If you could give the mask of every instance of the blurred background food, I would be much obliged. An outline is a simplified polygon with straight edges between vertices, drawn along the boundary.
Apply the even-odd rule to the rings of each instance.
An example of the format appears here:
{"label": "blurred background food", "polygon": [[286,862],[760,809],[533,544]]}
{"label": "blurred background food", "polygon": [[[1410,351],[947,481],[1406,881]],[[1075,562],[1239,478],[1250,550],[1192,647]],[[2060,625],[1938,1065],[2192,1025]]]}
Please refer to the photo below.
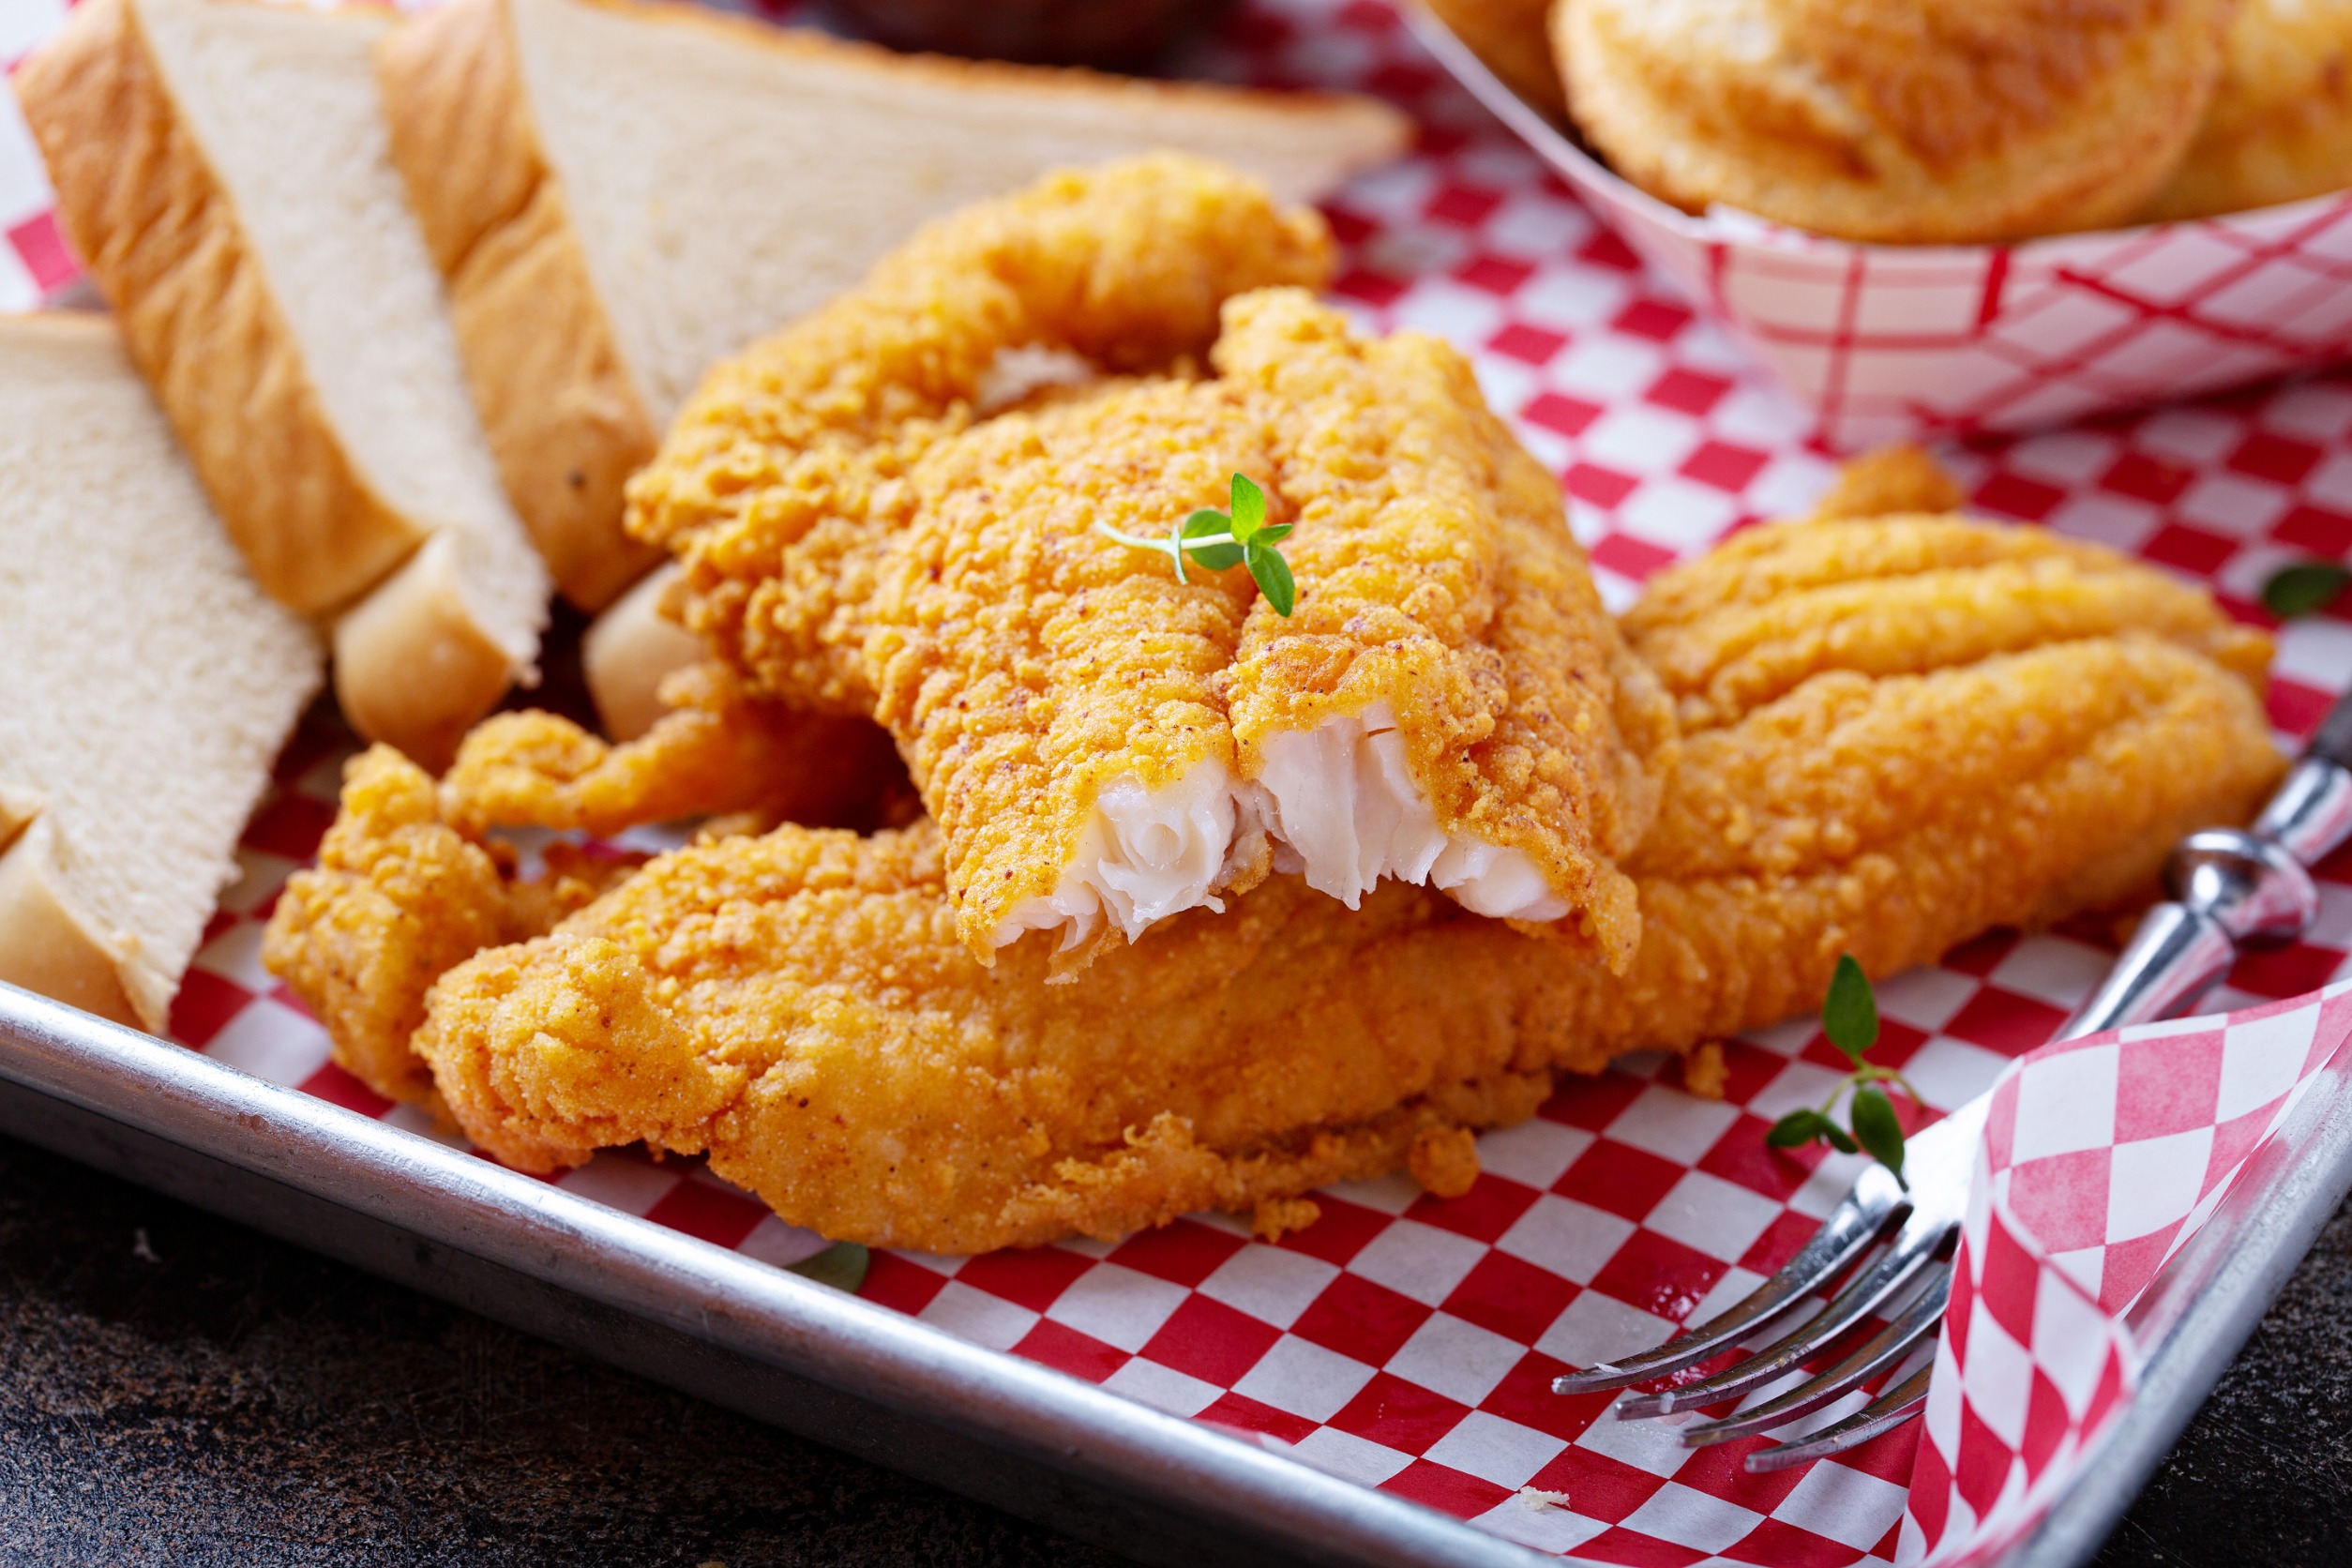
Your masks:
{"label": "blurred background food", "polygon": [[1836,237],[1887,243],[1974,243],[2247,211],[2352,188],[2352,0],[2163,0],[2090,8],[2052,0],[1913,0],[1898,6],[1843,0],[1740,0],[1706,6],[1636,0],[1423,0],[1515,94],[1574,130],[1623,178],[1693,213],[1718,203]]}
{"label": "blurred background food", "polygon": [[827,21],[856,36],[902,51],[935,53],[1037,65],[1088,67],[1104,70],[1144,71],[1175,47],[1197,37],[1231,9],[1233,0],[820,0],[818,10]]}

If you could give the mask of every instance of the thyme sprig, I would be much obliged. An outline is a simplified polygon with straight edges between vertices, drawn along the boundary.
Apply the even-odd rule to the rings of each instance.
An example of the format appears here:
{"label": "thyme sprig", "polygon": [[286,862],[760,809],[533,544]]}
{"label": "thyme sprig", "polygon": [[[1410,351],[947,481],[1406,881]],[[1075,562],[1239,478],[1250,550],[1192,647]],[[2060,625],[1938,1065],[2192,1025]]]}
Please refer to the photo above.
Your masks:
{"label": "thyme sprig", "polygon": [[1185,555],[1206,569],[1219,571],[1244,564],[1262,595],[1278,614],[1289,618],[1295,604],[1295,583],[1288,564],[1275,548],[1291,531],[1292,524],[1268,525],[1265,491],[1238,471],[1231,475],[1229,513],[1202,507],[1172,527],[1167,539],[1153,539],[1128,535],[1105,522],[1097,522],[1095,531],[1124,545],[1168,554],[1180,581],[1187,581],[1184,569]]}
{"label": "thyme sprig", "polygon": [[[1854,1067],[1817,1108],[1802,1108],[1785,1115],[1767,1132],[1766,1142],[1773,1148],[1793,1148],[1818,1141],[1848,1154],[1864,1150],[1888,1168],[1904,1186],[1905,1137],[1883,1084],[1893,1084],[1916,1105],[1924,1102],[1898,1071],[1868,1063],[1864,1058],[1879,1038],[1879,1023],[1874,992],[1859,963],[1849,955],[1840,955],[1822,1010],[1823,1033]],[[1847,1088],[1853,1091],[1848,1111],[1849,1129],[1838,1125],[1830,1113]]]}

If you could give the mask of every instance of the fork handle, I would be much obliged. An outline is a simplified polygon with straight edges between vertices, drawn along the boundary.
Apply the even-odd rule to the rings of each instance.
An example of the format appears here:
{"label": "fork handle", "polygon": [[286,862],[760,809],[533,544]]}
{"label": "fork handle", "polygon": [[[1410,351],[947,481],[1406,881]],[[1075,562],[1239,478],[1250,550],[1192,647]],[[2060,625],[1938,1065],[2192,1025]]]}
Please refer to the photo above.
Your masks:
{"label": "fork handle", "polygon": [[2250,829],[2209,829],[2194,834],[2175,849],[2164,878],[2173,898],[2151,908],[2103,984],[2054,1037],[2060,1040],[2185,1014],[2228,972],[2243,945],[2292,940],[2306,931],[2318,912],[2318,893],[2307,870],[2352,836],[2352,692],[2332,706],[2289,775]]}

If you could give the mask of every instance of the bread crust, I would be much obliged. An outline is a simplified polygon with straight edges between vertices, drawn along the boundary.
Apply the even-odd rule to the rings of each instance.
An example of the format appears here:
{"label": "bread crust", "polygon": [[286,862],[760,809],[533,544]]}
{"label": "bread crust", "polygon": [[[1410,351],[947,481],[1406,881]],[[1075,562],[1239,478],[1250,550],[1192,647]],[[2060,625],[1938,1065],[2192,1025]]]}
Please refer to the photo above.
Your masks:
{"label": "bread crust", "polygon": [[49,168],[65,233],[116,313],[132,358],[156,393],[255,579],[273,598],[307,614],[326,611],[353,599],[396,567],[422,540],[423,530],[389,505],[360,474],[330,423],[294,335],[223,184],[176,107],[131,0],[84,0],[50,44],[19,72],[14,83]]}
{"label": "bread crust", "polygon": [[167,1029],[173,987],[158,976],[140,972],[134,957],[92,931],[50,878],[50,833],[37,817],[0,854],[0,979],[109,1019],[160,1035]]}
{"label": "bread crust", "polygon": [[467,379],[506,490],[566,598],[591,612],[602,608],[659,560],[659,550],[628,537],[621,526],[624,484],[655,452],[660,433],[623,358],[555,176],[542,148],[520,76],[510,14],[503,0],[460,0],[387,33],[375,55],[394,159],[446,289]]}
{"label": "bread crust", "polygon": [[[602,609],[652,566],[659,552],[625,533],[623,489],[627,476],[654,458],[661,432],[597,291],[521,80],[508,0],[457,0],[398,27],[378,46],[378,68],[398,166],[447,287],[469,382],[513,504],[537,542],[565,596],[589,611]],[[1350,118],[1367,166],[1401,152],[1410,138],[1406,121],[1382,104],[1344,95],[1259,92],[1110,79],[1092,72],[900,55],[872,46],[802,35],[690,6],[626,0],[576,0],[652,24],[702,30],[731,44],[882,77],[895,89],[1017,83],[1021,93],[1092,96],[1124,103],[1228,92],[1252,111],[1320,126]]]}
{"label": "bread crust", "polygon": [[1975,244],[2119,223],[2138,210],[2179,158],[2217,79],[2230,0],[1560,0],[1552,32],[1572,114],[1588,138],[1636,185],[1692,212],[1721,202],[1795,227],[1862,242]]}
{"label": "bread crust", "polygon": [[509,656],[483,633],[460,587],[454,540],[444,535],[428,542],[402,568],[338,621],[333,635],[335,692],[344,716],[363,737],[393,746],[435,773],[447,766],[466,731],[499,701],[515,679]]}
{"label": "bread crust", "polygon": [[711,656],[703,641],[662,611],[665,598],[683,573],[675,564],[658,568],[613,603],[586,631],[580,646],[582,672],[607,739],[624,744],[644,735],[671,706],[660,700],[661,686],[670,675]]}

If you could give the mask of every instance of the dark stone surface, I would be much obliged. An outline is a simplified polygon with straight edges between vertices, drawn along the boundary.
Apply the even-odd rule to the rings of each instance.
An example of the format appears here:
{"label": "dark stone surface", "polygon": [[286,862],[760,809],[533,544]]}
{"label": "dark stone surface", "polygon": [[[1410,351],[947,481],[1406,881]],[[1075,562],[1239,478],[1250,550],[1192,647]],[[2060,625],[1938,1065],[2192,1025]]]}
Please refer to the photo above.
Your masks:
{"label": "dark stone surface", "polygon": [[2101,1568],[2140,1568],[2143,1564],[2332,1568],[2352,1561],[2352,1205],[2332,1221],[2097,1560]]}
{"label": "dark stone surface", "polygon": [[0,1564],[253,1568],[253,1564],[573,1565],[1028,1565],[1107,1568],[1122,1560],[963,1500],[712,1408],[23,1145],[0,1138]]}
{"label": "dark stone surface", "polygon": [[[1106,1568],[1119,1560],[932,1488],[813,1446],[22,1145],[0,1139],[0,1564],[613,1564],[617,1565],[1046,1564]],[[2352,1213],[2339,1216],[2100,1560],[2103,1568],[2203,1563],[2240,1568],[2352,1562]]]}

